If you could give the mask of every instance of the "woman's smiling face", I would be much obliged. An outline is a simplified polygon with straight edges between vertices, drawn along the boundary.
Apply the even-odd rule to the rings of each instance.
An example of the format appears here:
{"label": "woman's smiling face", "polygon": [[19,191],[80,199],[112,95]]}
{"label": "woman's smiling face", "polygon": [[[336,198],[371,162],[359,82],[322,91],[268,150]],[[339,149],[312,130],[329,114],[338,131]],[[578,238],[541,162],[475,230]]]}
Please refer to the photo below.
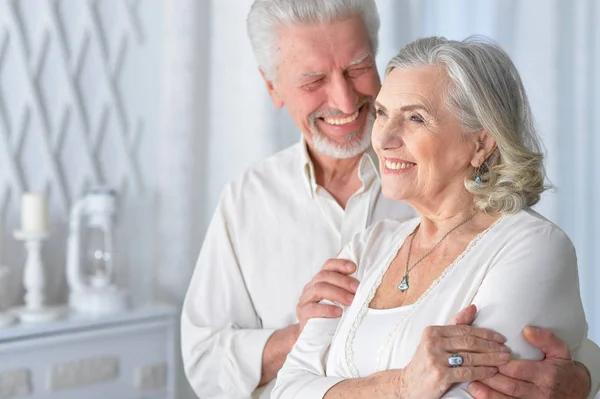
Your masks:
{"label": "woman's smiling face", "polygon": [[406,200],[416,204],[422,201],[435,202],[437,198],[443,199],[460,189],[464,189],[464,179],[472,174],[472,162],[477,150],[475,135],[468,134],[458,119],[453,116],[446,107],[444,96],[452,83],[443,68],[438,66],[425,66],[416,68],[404,69],[396,68],[386,77],[375,104],[376,118],[372,134],[373,147],[379,158],[383,194],[390,199]]}

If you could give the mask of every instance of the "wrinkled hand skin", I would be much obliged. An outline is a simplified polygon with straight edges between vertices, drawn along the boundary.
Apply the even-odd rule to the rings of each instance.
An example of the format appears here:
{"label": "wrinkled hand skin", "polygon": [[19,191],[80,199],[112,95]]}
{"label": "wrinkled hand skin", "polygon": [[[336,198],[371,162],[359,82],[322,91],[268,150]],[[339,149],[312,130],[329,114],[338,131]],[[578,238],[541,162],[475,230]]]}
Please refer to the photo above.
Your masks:
{"label": "wrinkled hand skin", "polygon": [[530,343],[543,351],[546,359],[540,361],[514,360],[503,366],[499,367],[499,374],[491,378],[470,384],[468,391],[475,399],[505,399],[509,398],[530,399],[587,399],[590,389],[590,376],[588,371],[582,364],[572,361],[568,345],[556,337],[551,331],[545,329],[526,327],[523,332],[524,336]]}
{"label": "wrinkled hand skin", "polygon": [[358,288],[359,282],[354,278],[347,275],[356,271],[356,265],[350,261],[342,259],[333,258],[328,260],[324,265],[320,272],[308,283],[305,286],[299,300],[296,311],[299,322],[299,331],[301,332],[310,318],[333,318],[340,317],[342,313],[342,309],[336,305],[322,304],[319,302],[325,299],[342,305],[349,306],[352,302],[355,294]]}

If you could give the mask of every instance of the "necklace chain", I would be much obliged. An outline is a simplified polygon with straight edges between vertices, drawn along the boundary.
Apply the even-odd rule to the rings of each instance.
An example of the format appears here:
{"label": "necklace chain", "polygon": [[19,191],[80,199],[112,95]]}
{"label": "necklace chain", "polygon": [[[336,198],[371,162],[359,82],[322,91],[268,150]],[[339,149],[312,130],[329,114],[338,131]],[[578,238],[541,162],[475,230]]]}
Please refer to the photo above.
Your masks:
{"label": "necklace chain", "polygon": [[412,247],[413,241],[420,227],[420,223],[417,227],[415,231],[411,236],[409,243],[406,265],[405,273],[401,283],[398,287],[399,291],[404,291],[409,288],[408,281],[408,274],[438,247],[451,233],[466,223],[474,217],[478,213],[474,211],[474,213],[462,221],[457,225],[450,230],[430,249],[409,268],[410,258]]}

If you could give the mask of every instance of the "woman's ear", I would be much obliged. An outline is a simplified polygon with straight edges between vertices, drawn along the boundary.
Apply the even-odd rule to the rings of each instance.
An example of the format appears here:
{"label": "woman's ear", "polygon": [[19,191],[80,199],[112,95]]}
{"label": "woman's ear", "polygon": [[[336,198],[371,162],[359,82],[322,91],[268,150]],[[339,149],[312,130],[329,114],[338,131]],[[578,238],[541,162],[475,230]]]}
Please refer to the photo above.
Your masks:
{"label": "woman's ear", "polygon": [[482,129],[474,134],[475,142],[475,152],[471,161],[471,165],[475,168],[480,167],[491,155],[497,147],[496,142],[493,138],[486,130]]}
{"label": "woman's ear", "polygon": [[259,70],[260,72],[266,85],[269,95],[270,96],[273,103],[276,108],[282,108],[284,104],[284,102],[282,98],[281,98],[275,85],[272,81],[268,79],[264,72],[260,69]]}

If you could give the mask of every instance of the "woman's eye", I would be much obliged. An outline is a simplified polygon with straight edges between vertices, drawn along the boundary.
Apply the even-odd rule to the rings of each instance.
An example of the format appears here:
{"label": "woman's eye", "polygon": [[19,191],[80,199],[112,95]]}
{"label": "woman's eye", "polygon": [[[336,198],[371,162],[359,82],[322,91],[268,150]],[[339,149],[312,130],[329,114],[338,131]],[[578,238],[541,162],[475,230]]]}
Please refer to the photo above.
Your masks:
{"label": "woman's eye", "polygon": [[376,109],[376,113],[377,117],[381,117],[386,116],[385,111],[379,108],[380,109]]}
{"label": "woman's eye", "polygon": [[422,123],[424,122],[423,118],[419,115],[411,115],[410,118],[410,120],[415,122]]}

